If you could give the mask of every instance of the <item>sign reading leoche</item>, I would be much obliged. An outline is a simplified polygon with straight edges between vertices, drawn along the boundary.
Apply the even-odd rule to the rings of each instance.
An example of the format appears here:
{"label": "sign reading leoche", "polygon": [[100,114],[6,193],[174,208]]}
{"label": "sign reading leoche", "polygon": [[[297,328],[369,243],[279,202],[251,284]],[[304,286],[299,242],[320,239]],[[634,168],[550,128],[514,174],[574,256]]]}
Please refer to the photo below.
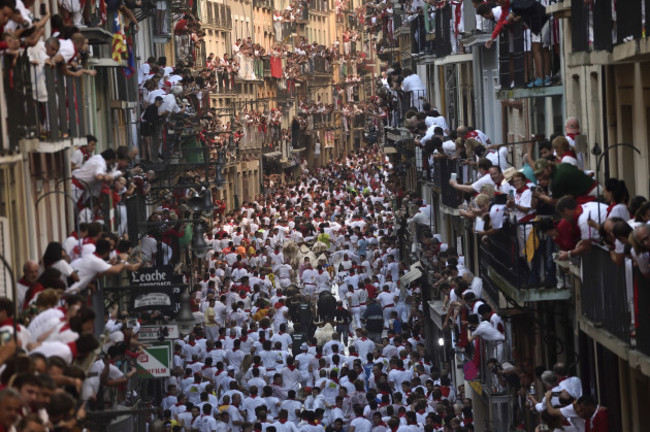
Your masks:
{"label": "sign reading leoche", "polygon": [[133,309],[138,310],[150,309],[159,310],[165,310],[167,313],[175,315],[180,309],[180,299],[181,287],[183,283],[181,275],[174,274],[171,266],[161,266],[143,269],[131,273],[130,278],[130,285],[132,289],[133,297]]}

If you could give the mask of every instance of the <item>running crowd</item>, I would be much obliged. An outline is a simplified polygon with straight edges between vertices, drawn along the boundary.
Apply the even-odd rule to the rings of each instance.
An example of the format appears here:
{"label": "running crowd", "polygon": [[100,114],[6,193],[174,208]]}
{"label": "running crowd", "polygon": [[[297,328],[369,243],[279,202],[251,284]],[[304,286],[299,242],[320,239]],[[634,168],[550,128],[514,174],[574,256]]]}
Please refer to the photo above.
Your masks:
{"label": "running crowd", "polygon": [[303,175],[295,184],[279,185],[274,190],[215,221],[215,229],[207,237],[213,248],[207,258],[207,272],[194,289],[193,308],[196,319],[202,321],[187,338],[175,340],[174,369],[161,404],[163,419],[172,430],[228,431],[358,431],[473,430],[471,402],[453,384],[450,370],[431,363],[424,341],[419,283],[399,283],[407,268],[401,265],[391,203],[393,197],[388,176],[392,168],[385,156],[369,151]]}

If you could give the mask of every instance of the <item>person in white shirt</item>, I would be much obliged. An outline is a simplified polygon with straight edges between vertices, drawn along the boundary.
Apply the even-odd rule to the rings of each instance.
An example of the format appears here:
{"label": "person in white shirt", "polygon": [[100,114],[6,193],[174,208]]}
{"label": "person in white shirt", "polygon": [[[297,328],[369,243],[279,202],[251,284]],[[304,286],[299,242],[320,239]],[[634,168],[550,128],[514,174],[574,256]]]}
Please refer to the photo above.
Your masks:
{"label": "person in white shirt", "polygon": [[422,111],[423,105],[427,98],[426,88],[420,77],[410,69],[406,68],[403,71],[402,91],[407,92],[405,93],[411,92],[411,106],[415,107],[418,111]]}
{"label": "person in white shirt", "polygon": [[[487,358],[494,358],[500,362],[504,362],[504,345],[505,335],[496,328],[488,321],[481,321],[479,324],[479,317],[473,314],[468,317],[468,321],[470,324],[470,328],[468,328],[467,333],[468,341],[471,342],[479,336],[487,348]],[[470,329],[474,326],[474,330]]]}
{"label": "person in white shirt", "polygon": [[80,167],[72,172],[72,195],[78,201],[84,201],[90,197],[98,198],[100,193],[102,184],[106,181],[111,182],[116,178],[122,175],[121,171],[110,172],[109,169],[117,159],[117,155],[115,150],[109,148],[98,155],[93,156]]}
{"label": "person in white shirt", "polygon": [[489,170],[492,166],[492,162],[485,158],[481,158],[478,162],[477,168],[479,173],[478,179],[471,184],[467,185],[459,183],[454,177],[449,180],[449,184],[456,189],[468,193],[473,194],[480,193],[481,189],[485,184],[494,185],[494,183],[490,175]]}
{"label": "person in white shirt", "polygon": [[110,253],[110,244],[108,240],[104,239],[100,239],[96,243],[95,253],[87,255],[72,262],[71,265],[79,277],[79,281],[69,287],[68,291],[73,292],[77,292],[84,289],[97,277],[103,275],[115,275],[119,274],[125,269],[129,271],[135,271],[140,268],[141,263],[134,264],[122,262],[112,265],[105,261]]}
{"label": "person in white shirt", "polygon": [[363,416],[364,407],[358,404],[353,407],[355,417],[350,422],[350,427],[348,428],[348,432],[371,432],[373,425],[368,419]]}
{"label": "person in white shirt", "polygon": [[578,226],[581,235],[581,239],[573,249],[569,251],[562,251],[559,253],[558,260],[567,260],[574,256],[579,256],[589,251],[591,247],[591,242],[600,240],[600,236],[598,228],[594,227],[600,220],[601,223],[607,219],[607,205],[603,203],[593,202],[589,202],[579,205],[573,197],[566,195],[558,200],[556,206],[556,210],[562,219]]}

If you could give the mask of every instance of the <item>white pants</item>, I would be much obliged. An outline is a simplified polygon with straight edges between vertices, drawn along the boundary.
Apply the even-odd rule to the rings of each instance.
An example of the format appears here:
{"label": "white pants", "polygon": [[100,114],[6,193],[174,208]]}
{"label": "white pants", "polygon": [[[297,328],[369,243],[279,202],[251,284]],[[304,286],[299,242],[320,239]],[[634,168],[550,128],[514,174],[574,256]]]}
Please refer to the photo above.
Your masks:
{"label": "white pants", "polygon": [[385,323],[383,327],[388,328],[388,322],[390,319],[391,314],[394,309],[394,306],[389,306],[383,309],[383,315]]}
{"label": "white pants", "polygon": [[397,311],[399,317],[402,322],[408,322],[409,318],[410,312],[408,305],[404,302],[398,302],[396,305],[394,310]]}
{"label": "white pants", "polygon": [[355,307],[350,307],[350,311],[353,317],[353,321],[355,324],[355,328],[360,328],[361,326],[361,307],[359,306],[353,306]]}

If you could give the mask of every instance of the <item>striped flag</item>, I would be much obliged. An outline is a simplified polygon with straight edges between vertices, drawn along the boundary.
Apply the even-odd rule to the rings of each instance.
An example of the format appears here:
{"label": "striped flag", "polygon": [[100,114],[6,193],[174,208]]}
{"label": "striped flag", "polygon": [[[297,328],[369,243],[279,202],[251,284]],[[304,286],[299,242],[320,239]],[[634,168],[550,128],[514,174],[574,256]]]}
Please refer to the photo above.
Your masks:
{"label": "striped flag", "polygon": [[114,13],[114,31],[112,41],[112,59],[117,62],[121,62],[123,55],[127,53],[127,47],[126,36],[123,30],[123,27],[121,23],[119,11]]}

